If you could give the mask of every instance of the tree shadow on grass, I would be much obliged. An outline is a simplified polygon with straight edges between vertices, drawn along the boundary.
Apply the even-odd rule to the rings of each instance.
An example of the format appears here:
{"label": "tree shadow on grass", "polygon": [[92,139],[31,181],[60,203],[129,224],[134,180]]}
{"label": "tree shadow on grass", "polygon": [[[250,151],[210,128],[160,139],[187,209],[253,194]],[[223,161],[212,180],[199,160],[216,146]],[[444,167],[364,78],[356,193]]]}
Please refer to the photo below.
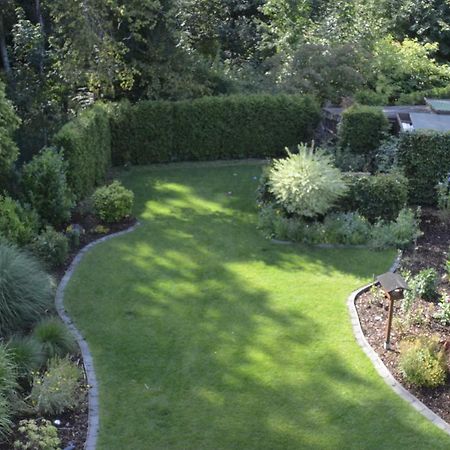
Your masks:
{"label": "tree shadow on grass", "polygon": [[[352,283],[369,276],[367,258],[370,252],[355,250],[317,250],[294,246],[276,246],[262,239],[256,230],[254,212],[247,201],[239,201],[239,195],[248,194],[248,185],[233,187],[236,198],[230,199],[222,192],[228,181],[222,169],[204,180],[201,173],[186,180],[175,174],[162,179],[134,179],[138,210],[142,225],[136,232],[97,248],[78,269],[69,291],[69,303],[92,348],[101,385],[102,424],[99,449],[313,449],[446,448],[448,441],[385,387],[353,340],[344,303],[339,297]],[[374,255],[374,269],[381,269],[387,258]],[[316,310],[318,304],[328,305],[324,312]],[[252,171],[247,167],[244,173],[250,176]]]}

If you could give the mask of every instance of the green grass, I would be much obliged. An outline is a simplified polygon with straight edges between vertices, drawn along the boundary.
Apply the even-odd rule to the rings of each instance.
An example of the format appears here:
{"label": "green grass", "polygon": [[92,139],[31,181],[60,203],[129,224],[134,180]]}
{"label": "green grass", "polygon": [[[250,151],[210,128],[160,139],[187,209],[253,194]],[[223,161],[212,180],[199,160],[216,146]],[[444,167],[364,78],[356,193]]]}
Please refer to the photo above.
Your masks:
{"label": "green grass", "polygon": [[84,258],[68,287],[65,303],[91,346],[100,383],[101,425],[98,450],[199,449],[217,450],[222,449],[442,449],[450,447],[450,439],[411,408],[385,385],[354,340],[346,306],[347,295],[375,275],[388,270],[395,252],[376,252],[358,249],[317,249],[300,246],[274,244],[264,239],[256,229],[254,193],[261,167],[249,164],[228,167],[221,165],[187,165],[135,169],[123,175],[123,182],[136,193],[136,213],[142,225],[133,233],[98,246]]}

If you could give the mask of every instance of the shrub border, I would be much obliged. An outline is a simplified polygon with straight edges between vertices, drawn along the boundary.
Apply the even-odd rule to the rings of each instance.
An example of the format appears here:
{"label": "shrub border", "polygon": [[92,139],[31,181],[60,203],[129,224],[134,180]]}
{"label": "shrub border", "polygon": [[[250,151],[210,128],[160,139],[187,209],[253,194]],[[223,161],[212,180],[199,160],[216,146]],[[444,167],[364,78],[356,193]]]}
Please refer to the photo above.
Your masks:
{"label": "shrub border", "polygon": [[89,389],[88,394],[88,427],[86,441],[84,447],[85,450],[95,450],[96,448],[99,426],[99,391],[97,379],[94,368],[93,358],[86,341],[67,313],[64,307],[64,292],[75,270],[81,261],[84,255],[96,245],[111,239],[117,237],[127,234],[135,230],[139,226],[138,222],[125,230],[102,237],[90,243],[81,249],[74,258],[59,284],[56,291],[55,302],[56,309],[59,316],[75,338],[80,348],[88,385]]}
{"label": "shrub border", "polygon": [[[426,418],[443,431],[450,435],[450,425],[430,409],[406,389],[397,381],[372,347],[371,347],[363,333],[355,304],[356,299],[362,294],[368,291],[374,283],[371,283],[351,293],[348,299],[347,303],[350,315],[353,331],[356,341],[371,361],[377,371],[388,386],[398,395]],[[391,272],[395,272],[399,267],[401,259],[401,251],[389,270]]]}

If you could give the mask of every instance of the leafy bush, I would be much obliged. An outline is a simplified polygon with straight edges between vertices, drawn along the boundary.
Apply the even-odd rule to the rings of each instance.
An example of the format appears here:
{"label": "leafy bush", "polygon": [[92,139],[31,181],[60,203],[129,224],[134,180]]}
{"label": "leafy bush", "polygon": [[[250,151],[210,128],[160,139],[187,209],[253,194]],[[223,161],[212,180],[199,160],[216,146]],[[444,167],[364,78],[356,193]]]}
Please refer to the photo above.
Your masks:
{"label": "leafy bush", "polygon": [[418,90],[431,89],[437,86],[446,86],[450,80],[450,70],[448,65],[439,64],[432,56],[438,49],[438,43],[421,43],[417,40],[406,38],[399,42],[395,40],[390,36],[386,36],[375,44],[372,66],[374,74],[376,91],[387,96],[392,100],[398,98],[400,94],[412,92]]}
{"label": "leafy bush", "polygon": [[445,383],[447,376],[447,371],[446,358],[444,352],[439,345],[438,339],[434,338],[430,338],[423,336],[412,341],[402,342],[400,348],[401,352],[399,362],[399,367],[407,381],[414,385],[434,388]]}
{"label": "leafy bush", "polygon": [[70,248],[75,249],[79,247],[80,245],[80,239],[82,235],[85,231],[82,226],[81,226],[77,224],[71,224],[66,228],[65,233],[66,236],[68,240]]}
{"label": "leafy bush", "polygon": [[369,176],[362,174],[346,174],[345,179],[349,187],[348,191],[345,194],[339,201],[338,208],[343,211],[356,211],[373,223],[380,219],[387,221],[391,221],[396,219],[401,209],[405,207],[408,197],[408,180],[402,175],[398,173],[388,173]]}
{"label": "leafy bush", "polygon": [[367,243],[370,235],[370,225],[367,220],[357,213],[353,212],[348,213],[330,214],[325,218],[323,226],[323,232],[324,236],[323,243],[352,245],[361,245]]}
{"label": "leafy bush", "polygon": [[58,153],[53,149],[47,148],[37,155],[27,164],[22,168],[22,183],[24,195],[26,200],[38,213],[43,223],[59,226],[70,219],[70,212],[73,205],[73,196],[68,187],[66,177],[66,164],[63,159],[63,155]]}
{"label": "leafy bush", "polygon": [[65,235],[54,230],[54,228],[50,226],[46,226],[44,230],[34,239],[30,246],[33,253],[50,268],[54,269],[63,265],[67,258],[69,249],[68,239]]}
{"label": "leafy bush", "polygon": [[177,160],[210,160],[280,155],[286,146],[293,146],[311,139],[315,128],[320,119],[320,110],[318,104],[309,96],[287,95],[235,95],[237,96],[205,97],[192,101],[169,102],[143,101],[132,106],[125,104],[117,108],[111,120],[114,165],[130,162],[137,164],[144,164]]}
{"label": "leafy bush", "polygon": [[39,262],[29,255],[8,244],[0,243],[0,284],[0,334],[4,336],[16,333],[30,326],[40,319],[42,315],[53,306],[53,284],[51,278],[43,271]]}
{"label": "leafy bush", "polygon": [[41,344],[34,338],[30,336],[13,336],[8,343],[8,347],[12,361],[16,364],[18,376],[21,378],[28,378],[32,372],[38,370],[44,362],[44,356]]}
{"label": "leafy bush", "polygon": [[438,275],[437,271],[433,268],[421,270],[413,279],[414,289],[419,297],[425,300],[431,301],[436,299],[438,295],[437,289],[438,283]]}
{"label": "leafy bush", "polygon": [[94,212],[100,219],[108,223],[117,222],[131,215],[134,198],[134,193],[126,188],[117,180],[109,185],[98,188],[92,196],[92,201]]}
{"label": "leafy bush", "polygon": [[0,181],[10,171],[19,154],[17,146],[14,141],[13,135],[15,130],[20,126],[20,120],[16,113],[12,104],[6,97],[5,92],[5,84],[0,80]]}
{"label": "leafy bush", "polygon": [[277,200],[287,212],[306,217],[314,217],[326,213],[336,201],[347,189],[340,170],[332,165],[331,157],[327,155],[321,150],[308,149],[307,145],[299,145],[299,153],[295,154],[288,152],[288,158],[275,160],[269,174],[269,188]]}
{"label": "leafy bush", "polygon": [[435,318],[443,325],[445,326],[450,325],[450,298],[446,295],[442,295],[440,300],[439,303],[439,309],[437,313],[435,314]]}
{"label": "leafy bush", "polygon": [[409,181],[409,201],[414,204],[425,205],[435,205],[437,201],[436,185],[445,178],[450,171],[450,153],[448,150],[450,147],[450,133],[443,133],[424,131],[416,131],[413,133],[403,133],[400,137],[398,152],[399,163],[402,167],[405,175]]}
{"label": "leafy bush", "polygon": [[372,157],[384,138],[389,127],[388,121],[381,109],[376,107],[354,105],[343,112],[341,121],[338,132],[338,145],[342,148],[349,148],[350,153],[367,155]]}
{"label": "leafy bush", "polygon": [[75,352],[77,348],[76,343],[72,335],[66,326],[57,318],[52,317],[42,320],[34,329],[33,336],[41,346],[43,352],[47,359],[55,357],[62,357]]}
{"label": "leafy bush", "polygon": [[39,414],[48,414],[53,415],[60,414],[77,406],[79,402],[79,398],[80,380],[82,376],[82,372],[80,368],[67,359],[55,359],[50,360],[47,371],[42,375],[35,375],[33,382],[33,386],[30,395],[31,404]]}
{"label": "leafy bush", "polygon": [[14,443],[14,449],[21,450],[59,450],[60,448],[61,442],[58,436],[58,432],[55,426],[53,426],[51,422],[45,419],[31,419],[27,420],[21,420],[17,431],[18,435]]}
{"label": "leafy bush", "polygon": [[[70,188],[78,200],[90,194],[95,186],[103,183],[111,162],[111,134],[108,109],[105,105],[97,104],[91,108],[82,112],[77,118],[63,126],[54,138],[54,144],[63,151],[68,164],[67,179]],[[127,130],[122,131],[128,135]]]}
{"label": "leafy bush", "polygon": [[373,248],[380,249],[393,247],[400,248],[404,248],[413,242],[418,237],[422,234],[419,227],[419,221],[414,211],[405,208],[400,211],[396,220],[389,223],[382,221],[375,223],[372,229],[370,244]]}
{"label": "leafy bush", "polygon": [[21,206],[20,203],[7,196],[0,196],[0,237],[2,236],[12,243],[19,245],[25,245],[31,241],[38,229],[38,217],[34,212]]}
{"label": "leafy bush", "polygon": [[425,90],[420,90],[413,92],[405,94],[401,94],[398,99],[397,104],[406,105],[425,105],[425,98],[450,98],[450,86],[442,87],[432,88]]}
{"label": "leafy bush", "polygon": [[382,173],[389,173],[394,171],[398,171],[398,152],[399,138],[396,136],[391,136],[382,142],[376,151],[375,158],[375,165],[377,172]]}

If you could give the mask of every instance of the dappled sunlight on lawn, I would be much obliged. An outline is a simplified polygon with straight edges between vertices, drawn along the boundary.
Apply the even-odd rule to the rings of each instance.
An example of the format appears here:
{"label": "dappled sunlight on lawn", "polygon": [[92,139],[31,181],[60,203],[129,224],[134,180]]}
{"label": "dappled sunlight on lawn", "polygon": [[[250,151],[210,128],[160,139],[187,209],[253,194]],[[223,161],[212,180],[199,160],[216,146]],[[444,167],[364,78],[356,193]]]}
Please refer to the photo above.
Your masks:
{"label": "dappled sunlight on lawn", "polygon": [[357,249],[334,250],[314,249],[298,245],[278,245],[264,239],[257,230],[253,193],[260,167],[244,166],[192,169],[139,170],[133,177],[129,172],[124,179],[137,195],[136,211],[142,224],[135,232],[100,246],[85,257],[68,288],[68,307],[86,336],[92,349],[101,386],[101,424],[99,450],[140,449],[312,449],[413,448],[445,448],[448,440],[393,394],[383,383],[354,341],[345,304],[347,294],[377,273],[386,271],[395,252],[373,252]]}

